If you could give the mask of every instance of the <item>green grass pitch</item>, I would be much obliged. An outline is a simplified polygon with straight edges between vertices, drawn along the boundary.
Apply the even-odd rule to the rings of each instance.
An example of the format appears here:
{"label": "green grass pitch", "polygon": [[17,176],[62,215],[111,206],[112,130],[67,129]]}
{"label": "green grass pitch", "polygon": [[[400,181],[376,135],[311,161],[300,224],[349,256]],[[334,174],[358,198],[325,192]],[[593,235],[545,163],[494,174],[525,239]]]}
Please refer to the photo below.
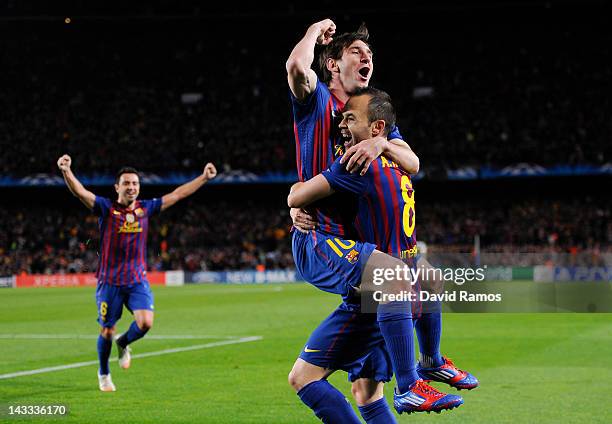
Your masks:
{"label": "green grass pitch", "polygon": [[[97,389],[96,364],[26,376],[0,379],[0,403],[5,413],[8,405],[41,404],[66,404],[69,408],[69,416],[55,419],[0,417],[1,422],[151,423],[316,423],[315,417],[299,400],[287,383],[287,374],[311,331],[339,302],[339,297],[321,292],[306,284],[251,286],[206,285],[177,287],[155,287],[156,305],[155,324],[150,336],[132,345],[135,354],[204,345],[209,347],[135,359],[128,371],[121,370],[114,361],[110,366],[118,392],[104,394]],[[442,350],[461,367],[470,370],[480,379],[481,387],[471,392],[461,391],[466,403],[458,409],[438,415],[416,414],[400,416],[399,422],[524,423],[612,423],[610,395],[612,391],[612,314],[465,314],[449,313],[444,315]],[[93,288],[0,290],[0,375],[95,360],[97,327]],[[329,380],[345,393],[350,394],[346,374],[338,372]],[[53,335],[67,337],[55,339],[10,338],[16,335]],[[126,330],[132,318],[125,310],[117,329]],[[232,342],[243,336],[262,336],[261,340],[238,343]],[[387,399],[391,398],[392,384],[387,384]],[[195,337],[182,339],[164,338],[178,335]],[[232,344],[208,345],[225,341]]]}

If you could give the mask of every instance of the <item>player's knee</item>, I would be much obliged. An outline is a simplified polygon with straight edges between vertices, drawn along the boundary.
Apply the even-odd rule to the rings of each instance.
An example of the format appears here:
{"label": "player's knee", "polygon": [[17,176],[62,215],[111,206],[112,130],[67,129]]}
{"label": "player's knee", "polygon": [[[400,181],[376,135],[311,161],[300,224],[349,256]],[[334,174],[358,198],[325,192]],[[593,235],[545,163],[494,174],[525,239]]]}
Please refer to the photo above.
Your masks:
{"label": "player's knee", "polygon": [[146,332],[150,330],[152,328],[153,324],[153,316],[151,315],[152,316],[147,316],[138,318],[136,319],[136,323],[140,330]]}
{"label": "player's knee", "polygon": [[296,392],[300,391],[304,387],[313,382],[324,379],[331,373],[330,370],[311,364],[300,358],[298,358],[294,364],[292,369],[288,376],[289,385],[293,387]]}
{"label": "player's knee", "polygon": [[288,377],[288,382],[291,387],[297,392],[303,387],[303,380],[302,376],[299,372],[299,371],[294,368],[289,372]]}
{"label": "player's knee", "polygon": [[288,376],[288,382],[291,387],[297,392],[310,383],[319,380],[319,376],[312,375],[304,369],[297,363],[290,372]]}
{"label": "player's knee", "polygon": [[110,328],[104,327],[102,327],[101,330],[100,335],[101,333],[102,337],[108,340],[108,339],[112,339],[115,333],[115,327]]}
{"label": "player's knee", "polygon": [[364,405],[367,399],[365,398],[367,397],[365,392],[362,387],[355,385],[351,386],[351,391],[352,395],[356,402],[358,406],[360,406]]}

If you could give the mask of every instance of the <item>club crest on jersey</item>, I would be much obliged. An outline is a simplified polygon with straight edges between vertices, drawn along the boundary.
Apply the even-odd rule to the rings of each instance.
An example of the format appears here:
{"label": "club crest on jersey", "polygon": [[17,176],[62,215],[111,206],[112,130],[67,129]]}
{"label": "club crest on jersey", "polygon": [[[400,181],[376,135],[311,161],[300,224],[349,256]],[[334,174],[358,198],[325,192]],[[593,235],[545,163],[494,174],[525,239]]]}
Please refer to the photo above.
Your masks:
{"label": "club crest on jersey", "polygon": [[133,212],[140,218],[142,218],[145,214],[144,210],[142,208],[138,208]]}
{"label": "club crest on jersey", "polygon": [[351,251],[347,253],[345,257],[349,262],[349,263],[353,264],[358,261],[359,253],[357,250],[353,249]]}

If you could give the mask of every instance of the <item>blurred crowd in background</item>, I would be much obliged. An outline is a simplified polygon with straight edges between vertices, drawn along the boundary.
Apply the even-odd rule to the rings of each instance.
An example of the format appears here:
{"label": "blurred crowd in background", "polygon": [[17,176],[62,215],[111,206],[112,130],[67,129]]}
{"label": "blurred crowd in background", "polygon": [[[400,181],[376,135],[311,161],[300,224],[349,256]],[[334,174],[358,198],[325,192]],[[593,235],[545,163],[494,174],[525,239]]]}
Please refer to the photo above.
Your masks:
{"label": "blurred crowd in background", "polygon": [[[603,197],[598,199],[582,198],[574,202],[518,201],[486,206],[484,201],[466,201],[449,204],[425,202],[421,208],[417,202],[417,239],[442,252],[473,252],[475,235],[480,235],[481,252],[497,254],[494,258],[517,254],[555,254],[596,258],[599,253],[612,253],[612,201]],[[152,218],[149,232],[148,259],[149,269],[190,271],[240,269],[277,269],[293,267],[290,232],[291,222],[287,208],[280,204],[247,200],[241,205],[228,201],[200,202],[188,201]],[[0,209],[0,274],[37,273],[94,272],[97,264],[99,245],[98,219],[73,200],[70,209],[41,207],[21,208],[12,207]],[[528,255],[520,260],[524,265],[533,265],[542,256]],[[501,262],[513,262],[511,257]]]}
{"label": "blurred crowd in background", "polygon": [[[310,23],[292,18],[275,24],[274,30],[245,23],[223,32],[223,42],[214,42],[221,24],[208,21],[162,22],[87,22],[68,25],[37,23],[4,29],[12,35],[0,38],[0,58],[4,64],[0,79],[0,135],[7,141],[0,152],[0,174],[17,175],[55,171],[53,158],[68,151],[80,173],[107,172],[126,162],[142,170],[158,172],[199,170],[203,161],[214,160],[222,170],[239,169],[258,172],[295,170],[295,158],[285,60]],[[504,166],[523,162],[543,165],[588,163],[598,165],[612,161],[612,123],[610,119],[612,80],[612,34],[597,27],[555,26],[553,21],[526,26],[519,32],[507,25],[484,24],[478,28],[438,23],[424,29],[418,24],[405,31],[389,30],[395,20],[401,23],[405,16],[386,16],[385,26],[367,14],[363,19],[370,25],[375,67],[372,85],[389,91],[395,102],[400,130],[421,159],[425,173],[465,166]],[[357,24],[338,20],[338,32],[354,30]],[[449,36],[458,29],[462,36]]]}

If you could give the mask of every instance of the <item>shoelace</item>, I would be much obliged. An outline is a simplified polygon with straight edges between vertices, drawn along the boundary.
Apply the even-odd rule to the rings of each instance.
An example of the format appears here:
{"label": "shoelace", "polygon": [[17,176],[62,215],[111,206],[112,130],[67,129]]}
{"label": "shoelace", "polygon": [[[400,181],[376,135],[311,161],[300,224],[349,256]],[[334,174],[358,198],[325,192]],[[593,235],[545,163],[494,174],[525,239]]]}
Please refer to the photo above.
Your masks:
{"label": "shoelace", "polygon": [[444,394],[433,387],[427,384],[422,380],[418,380],[415,385],[415,389],[416,389],[426,394],[436,396],[440,396],[444,395]]}
{"label": "shoelace", "polygon": [[454,365],[453,361],[449,358],[444,357],[446,363],[447,364],[453,367],[461,373],[464,374],[468,374],[465,371],[460,369]]}

